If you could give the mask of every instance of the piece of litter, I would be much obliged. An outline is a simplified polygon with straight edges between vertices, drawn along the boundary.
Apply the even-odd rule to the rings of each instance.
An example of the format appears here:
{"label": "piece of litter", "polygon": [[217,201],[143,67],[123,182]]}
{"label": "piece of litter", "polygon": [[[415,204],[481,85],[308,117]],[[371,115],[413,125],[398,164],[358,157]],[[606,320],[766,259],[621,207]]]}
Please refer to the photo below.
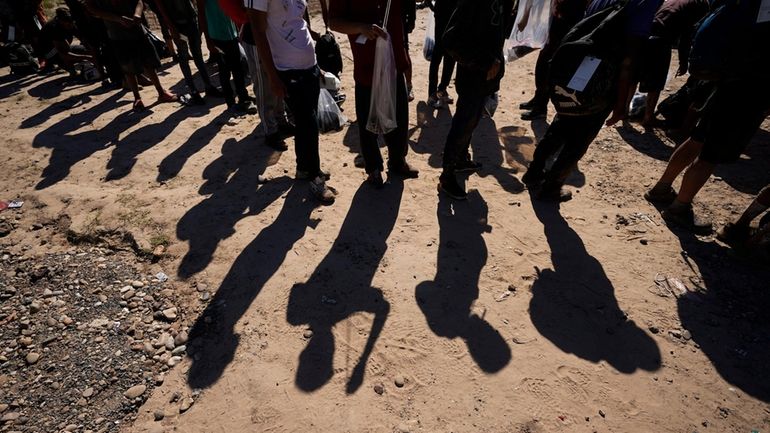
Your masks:
{"label": "piece of litter", "polygon": [[495,297],[495,301],[497,302],[501,302],[508,298],[511,294],[513,292],[509,291],[506,291]]}
{"label": "piece of litter", "polygon": [[157,280],[161,282],[165,282],[169,279],[167,275],[163,272],[160,272],[155,275],[155,276]]}
{"label": "piece of litter", "polygon": [[8,208],[11,209],[15,209],[20,208],[23,206],[24,202],[22,201],[11,201],[9,202],[8,203]]}

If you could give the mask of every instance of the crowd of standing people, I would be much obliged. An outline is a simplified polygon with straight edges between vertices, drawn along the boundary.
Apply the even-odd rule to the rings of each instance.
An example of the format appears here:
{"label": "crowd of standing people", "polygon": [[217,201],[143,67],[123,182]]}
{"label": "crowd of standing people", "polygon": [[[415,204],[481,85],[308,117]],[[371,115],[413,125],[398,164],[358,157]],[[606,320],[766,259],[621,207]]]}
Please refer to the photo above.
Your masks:
{"label": "crowd of standing people", "polygon": [[[328,183],[330,174],[322,169],[319,146],[318,103],[324,75],[316,49],[320,38],[332,38],[327,29],[348,35],[354,64],[355,112],[359,125],[360,149],[368,182],[377,189],[385,186],[385,174],[415,179],[420,174],[408,161],[408,124],[410,103],[414,98],[408,36],[414,29],[417,8],[430,8],[434,18],[435,43],[430,60],[426,104],[437,111],[455,103],[448,90],[453,78],[458,101],[446,138],[438,190],[454,199],[463,200],[468,196],[457,176],[482,168],[469,149],[475,131],[505,76],[504,42],[527,25],[530,6],[519,3],[550,0],[319,0],[328,35],[312,32],[305,0],[68,0],[48,20],[39,1],[0,2],[0,22],[6,50],[17,41],[30,41],[35,62],[44,73],[60,67],[76,76],[78,65],[91,64],[95,79],[132,91],[135,111],[145,109],[139,85],[153,85],[161,103],[205,104],[207,98],[223,98],[230,110],[245,114],[259,114],[265,144],[279,151],[288,150],[284,140],[293,136],[298,179],[308,180],[313,195],[324,204],[333,202],[337,193]],[[552,0],[548,34],[535,66],[535,95],[521,106],[523,120],[544,119],[551,101],[556,111],[522,180],[536,199],[560,202],[573,198],[564,184],[603,127],[629,120],[629,108],[640,94],[646,95],[640,118],[644,127],[675,129],[684,136],[657,183],[643,196],[662,208],[665,220],[700,234],[712,233],[711,223],[693,212],[692,202],[717,165],[737,160],[770,111],[770,87],[766,78],[770,65],[770,0]],[[376,131],[364,126],[382,101],[377,76],[383,40],[392,54],[392,128]],[[719,231],[719,237],[730,243],[741,243],[750,237],[749,223],[770,206],[766,187],[740,219]],[[177,96],[164,87],[157,74],[163,54],[172,56],[182,71],[188,94]],[[686,85],[672,96],[659,101],[668,80],[673,47],[678,51],[677,75],[689,75]],[[148,29],[145,7],[155,12],[164,32],[161,40]],[[219,71],[219,88],[214,82],[203,56],[204,42]],[[386,166],[379,146],[380,134],[388,148]],[[197,84],[189,64],[193,60],[203,85]],[[683,177],[678,192],[672,186],[681,173]]]}

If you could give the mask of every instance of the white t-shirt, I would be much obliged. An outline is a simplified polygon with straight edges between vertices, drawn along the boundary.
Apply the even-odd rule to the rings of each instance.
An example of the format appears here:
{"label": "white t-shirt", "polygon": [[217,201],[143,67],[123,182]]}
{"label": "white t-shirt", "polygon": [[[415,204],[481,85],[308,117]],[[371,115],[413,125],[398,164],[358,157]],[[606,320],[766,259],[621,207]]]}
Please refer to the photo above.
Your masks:
{"label": "white t-shirt", "polygon": [[311,68],[316,65],[315,51],[311,36],[304,18],[305,10],[307,6],[306,0],[243,0],[246,7],[267,13],[267,27],[266,34],[276,68],[281,71],[290,70],[302,70]]}

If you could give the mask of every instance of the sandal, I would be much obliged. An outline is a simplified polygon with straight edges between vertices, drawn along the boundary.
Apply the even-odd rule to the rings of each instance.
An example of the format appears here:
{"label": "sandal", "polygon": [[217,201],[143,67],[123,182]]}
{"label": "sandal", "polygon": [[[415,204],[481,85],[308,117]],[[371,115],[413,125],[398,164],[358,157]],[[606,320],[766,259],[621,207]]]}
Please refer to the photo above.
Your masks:
{"label": "sandal", "polygon": [[141,99],[137,99],[133,104],[133,111],[138,112],[144,111],[145,110],[145,106],[142,100]]}
{"label": "sandal", "polygon": [[158,103],[166,103],[175,102],[179,100],[177,96],[170,92],[166,91],[158,97]]}

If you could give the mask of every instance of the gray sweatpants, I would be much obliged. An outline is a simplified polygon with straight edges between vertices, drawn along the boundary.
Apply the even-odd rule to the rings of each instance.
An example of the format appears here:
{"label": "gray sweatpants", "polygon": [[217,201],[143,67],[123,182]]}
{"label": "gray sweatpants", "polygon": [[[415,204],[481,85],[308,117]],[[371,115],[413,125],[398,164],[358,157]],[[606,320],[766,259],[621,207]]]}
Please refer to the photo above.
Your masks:
{"label": "gray sweatpants", "polygon": [[267,75],[263,68],[259,59],[256,46],[245,43],[242,43],[248,63],[250,75],[253,83],[253,91],[255,96],[261,122],[258,135],[265,136],[277,132],[279,124],[286,124],[287,122],[285,114],[284,101],[278,98],[272,93],[270,89]]}

